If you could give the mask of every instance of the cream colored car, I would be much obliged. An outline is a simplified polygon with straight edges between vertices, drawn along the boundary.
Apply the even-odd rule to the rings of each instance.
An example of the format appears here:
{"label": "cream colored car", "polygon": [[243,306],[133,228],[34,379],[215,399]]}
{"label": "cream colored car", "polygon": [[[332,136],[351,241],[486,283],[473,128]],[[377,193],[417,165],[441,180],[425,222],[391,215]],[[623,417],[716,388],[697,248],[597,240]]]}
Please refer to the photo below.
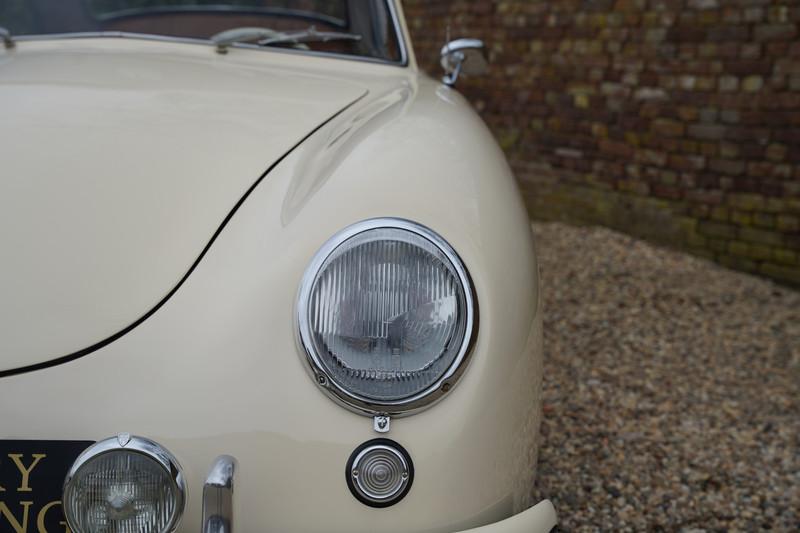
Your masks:
{"label": "cream colored car", "polygon": [[486,127],[451,85],[484,67],[480,41],[458,40],[443,48],[444,82],[427,78],[417,67],[399,2],[379,0],[1,0],[0,5],[0,411],[0,532],[404,533],[473,531],[485,533],[547,532],[556,525],[552,504],[529,502],[537,454],[542,356],[537,268],[528,219],[509,168]]}

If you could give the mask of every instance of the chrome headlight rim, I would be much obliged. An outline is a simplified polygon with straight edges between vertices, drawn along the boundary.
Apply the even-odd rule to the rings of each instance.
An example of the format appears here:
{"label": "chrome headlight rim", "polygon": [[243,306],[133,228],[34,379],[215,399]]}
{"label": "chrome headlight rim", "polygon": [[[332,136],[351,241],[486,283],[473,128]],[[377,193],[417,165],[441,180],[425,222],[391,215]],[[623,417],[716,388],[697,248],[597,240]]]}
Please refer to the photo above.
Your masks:
{"label": "chrome headlight rim", "polygon": [[[63,495],[66,496],[68,488],[82,467],[91,461],[110,453],[122,451],[136,453],[154,461],[162,467],[169,475],[174,487],[176,500],[175,505],[176,513],[164,531],[171,532],[176,530],[183,516],[187,499],[187,491],[186,482],[183,470],[175,456],[165,448],[156,442],[145,437],[135,436],[126,433],[122,433],[116,436],[99,441],[82,452],[69,469],[63,485]],[[68,505],[64,502],[63,508],[65,517],[72,531],[80,531],[74,527],[77,519],[72,516]]]}
{"label": "chrome headlight rim", "polygon": [[[353,224],[336,233],[317,251],[302,278],[297,302],[298,340],[307,365],[318,387],[340,405],[356,413],[366,416],[388,415],[393,416],[406,416],[417,413],[430,407],[451,391],[459,381],[469,363],[477,335],[478,319],[477,299],[472,279],[460,256],[444,238],[427,226],[402,218],[383,217],[364,220]],[[449,261],[456,273],[464,293],[466,318],[464,335],[456,356],[442,376],[423,391],[403,399],[391,401],[377,401],[352,392],[340,385],[327,370],[314,346],[308,314],[309,304],[315,279],[329,256],[348,240],[363,233],[380,229],[395,229],[408,231],[426,240],[440,251]]]}

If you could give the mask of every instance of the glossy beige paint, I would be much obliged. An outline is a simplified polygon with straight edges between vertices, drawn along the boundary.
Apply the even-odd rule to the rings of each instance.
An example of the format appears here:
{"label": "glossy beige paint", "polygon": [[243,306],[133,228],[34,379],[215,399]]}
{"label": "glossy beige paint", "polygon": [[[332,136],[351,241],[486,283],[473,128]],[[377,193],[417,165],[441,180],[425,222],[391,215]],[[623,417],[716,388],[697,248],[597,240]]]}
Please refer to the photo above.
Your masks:
{"label": "glossy beige paint", "polygon": [[557,518],[555,510],[551,502],[546,499],[525,511],[500,522],[462,532],[463,533],[529,533],[550,532],[557,524]]}
{"label": "glossy beige paint", "polygon": [[[260,62],[263,69],[287,68],[369,86],[369,95],[327,124],[281,162],[247,199],[184,285],[149,319],[116,342],[74,362],[44,370],[0,379],[0,438],[53,439],[99,439],[124,431],[151,437],[171,450],[183,464],[189,485],[188,507],[179,531],[198,532],[203,478],[216,455],[233,454],[240,463],[236,492],[239,531],[383,533],[452,532],[497,522],[527,507],[536,454],[541,373],[541,321],[536,264],[527,217],[506,162],[486,128],[459,95],[411,69],[264,51],[234,50],[225,61]],[[390,436],[408,449],[415,461],[416,477],[409,495],[397,506],[378,511],[364,506],[353,498],[345,486],[344,465],[353,448],[375,436],[370,419],[348,412],[319,391],[310,377],[296,340],[295,305],[301,275],[317,249],[335,232],[362,219],[389,216],[405,217],[433,228],[457,250],[474,279],[481,320],[469,369],[451,393],[426,412],[393,421]],[[108,40],[102,46],[135,46],[152,53],[174,53],[186,45]],[[544,515],[529,513],[504,524],[534,531]]]}
{"label": "glossy beige paint", "polygon": [[248,188],[273,163],[320,124],[369,91],[365,86],[345,79],[279,65],[263,69],[263,64],[218,57],[211,48],[194,45],[150,46],[137,41],[83,39],[66,42],[21,42],[13,53],[0,53],[0,160],[4,172],[0,185],[0,248],[13,252],[4,256],[0,288],[0,371],[41,363],[92,346],[134,322],[159,302],[188,270],[222,220]]}

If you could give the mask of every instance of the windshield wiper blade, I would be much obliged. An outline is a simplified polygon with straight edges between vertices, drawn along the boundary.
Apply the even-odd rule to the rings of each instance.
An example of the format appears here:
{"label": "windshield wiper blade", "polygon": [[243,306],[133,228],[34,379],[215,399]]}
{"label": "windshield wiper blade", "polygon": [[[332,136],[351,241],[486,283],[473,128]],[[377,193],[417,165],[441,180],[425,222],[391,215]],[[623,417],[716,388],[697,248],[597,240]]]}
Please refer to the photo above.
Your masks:
{"label": "windshield wiper blade", "polygon": [[327,42],[336,40],[359,41],[362,39],[362,35],[350,33],[329,31],[318,31],[312,25],[309,29],[293,33],[280,35],[259,40],[258,45],[267,46],[279,44],[296,44],[316,42]]}
{"label": "windshield wiper blade", "polygon": [[210,40],[217,46],[217,52],[222,54],[227,53],[227,48],[232,44],[239,42],[247,42],[274,37],[281,34],[268,28],[248,27],[239,27],[220,32],[210,37]]}
{"label": "windshield wiper blade", "polygon": [[6,49],[9,50],[15,47],[15,43],[9,30],[1,26],[0,27],[0,38],[3,42]]}
{"label": "windshield wiper blade", "polygon": [[235,28],[218,33],[211,37],[211,41],[216,45],[218,53],[225,54],[230,45],[239,42],[249,42],[256,41],[259,46],[268,46],[284,44],[300,44],[314,42],[326,42],[338,40],[360,41],[363,37],[357,34],[328,31],[317,31],[314,25],[310,28],[292,33],[284,33],[266,28],[250,27]]}

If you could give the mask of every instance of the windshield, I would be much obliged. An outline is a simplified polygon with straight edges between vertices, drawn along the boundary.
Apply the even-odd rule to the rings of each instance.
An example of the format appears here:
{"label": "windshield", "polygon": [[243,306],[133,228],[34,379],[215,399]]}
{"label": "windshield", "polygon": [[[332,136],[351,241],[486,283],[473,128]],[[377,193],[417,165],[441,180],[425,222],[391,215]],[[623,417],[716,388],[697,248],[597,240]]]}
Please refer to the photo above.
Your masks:
{"label": "windshield", "polygon": [[282,47],[311,51],[358,56],[394,62],[403,60],[396,21],[387,0],[0,0],[0,27],[7,28],[14,37],[37,35],[77,33],[89,36],[107,33],[140,34],[207,40],[220,35],[234,36],[235,45]]}

